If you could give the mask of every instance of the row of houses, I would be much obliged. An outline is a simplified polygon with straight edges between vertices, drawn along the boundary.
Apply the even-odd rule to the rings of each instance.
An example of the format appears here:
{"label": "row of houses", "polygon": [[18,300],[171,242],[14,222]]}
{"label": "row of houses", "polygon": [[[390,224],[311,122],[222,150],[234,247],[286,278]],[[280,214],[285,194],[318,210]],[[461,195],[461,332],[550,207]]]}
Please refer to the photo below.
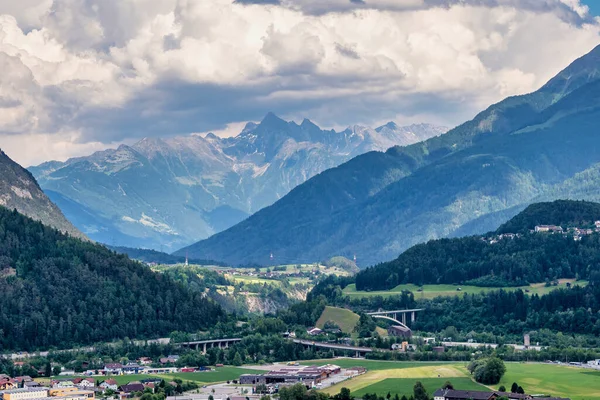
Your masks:
{"label": "row of houses", "polygon": [[[149,389],[153,393],[156,387],[160,384],[161,380],[156,378],[147,379],[120,385],[115,379],[107,379],[97,384],[93,378],[82,378],[54,380],[49,382],[49,386],[42,386],[36,382],[37,386],[28,387],[12,388],[0,391],[0,400],[86,400],[95,399],[97,393],[105,393],[112,390],[120,399],[127,399],[136,393],[143,392]],[[177,382],[166,382],[166,384],[176,387]]]}
{"label": "row of houses", "polygon": [[[76,379],[56,380],[51,381],[52,388],[75,388],[85,390],[91,390],[95,392],[104,392],[111,390],[122,395],[128,395],[133,393],[142,392],[146,389],[151,389],[154,393],[155,387],[159,384],[161,380],[156,378],[153,378],[136,381],[121,385],[114,379],[110,378],[103,381],[97,385],[93,378],[74,378]],[[166,383],[172,386],[177,386],[176,382],[170,382]]]}
{"label": "row of houses", "polygon": [[[494,400],[500,398],[507,398],[510,400],[531,400],[535,397],[525,394],[511,393],[495,391],[481,391],[461,390],[457,390],[449,388],[444,388],[442,389],[438,389],[433,395],[434,400]],[[545,397],[544,400],[571,400],[564,398],[559,398]]]}
{"label": "row of houses", "polygon": [[572,235],[576,241],[580,241],[583,236],[587,236],[596,233],[600,233],[600,221],[595,221],[594,225],[594,229],[586,228],[572,227],[564,230],[561,226],[551,225],[539,225],[535,226],[533,232],[540,233],[547,233],[567,235]]}
{"label": "row of houses", "polygon": [[[188,372],[196,372],[202,368],[186,368],[188,367],[179,368],[171,366],[179,360],[179,356],[173,355],[160,358],[159,363],[160,361],[161,366],[156,367],[154,362],[149,357],[142,357],[135,362],[129,362],[124,364],[120,363],[106,363],[102,369],[88,369],[82,373],[87,376],[98,375],[113,375],[148,374],[165,373]],[[74,374],[74,371],[63,371],[60,375],[70,375]],[[82,366],[87,367],[87,365]]]}

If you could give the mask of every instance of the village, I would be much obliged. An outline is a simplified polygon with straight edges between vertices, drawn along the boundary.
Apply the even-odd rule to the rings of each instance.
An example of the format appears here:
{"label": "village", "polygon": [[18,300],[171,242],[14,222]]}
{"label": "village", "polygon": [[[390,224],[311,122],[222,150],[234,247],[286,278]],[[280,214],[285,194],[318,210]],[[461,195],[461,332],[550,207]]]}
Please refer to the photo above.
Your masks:
{"label": "village", "polygon": [[[594,228],[568,227],[566,229],[560,226],[554,225],[536,225],[533,229],[528,232],[532,233],[538,233],[559,234],[565,237],[572,236],[574,241],[581,241],[583,237],[596,233],[600,233],[600,221],[594,221]],[[489,244],[495,244],[502,240],[510,240],[524,236],[519,233],[502,233],[501,234],[484,237],[481,239]]]}

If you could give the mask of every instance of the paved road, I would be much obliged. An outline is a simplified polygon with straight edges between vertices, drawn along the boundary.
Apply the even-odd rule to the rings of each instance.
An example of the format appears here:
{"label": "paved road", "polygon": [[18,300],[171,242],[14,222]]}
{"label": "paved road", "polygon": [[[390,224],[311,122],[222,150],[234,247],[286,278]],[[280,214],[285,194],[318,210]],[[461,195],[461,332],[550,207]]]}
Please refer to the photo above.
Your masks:
{"label": "paved road", "polygon": [[[489,343],[480,343],[458,342],[442,342],[443,345],[447,347],[462,347],[479,348],[484,347],[497,348],[499,344]],[[505,344],[518,350],[525,350],[525,346],[516,344]],[[528,349],[531,350],[541,351],[544,347],[542,346],[529,346]]]}

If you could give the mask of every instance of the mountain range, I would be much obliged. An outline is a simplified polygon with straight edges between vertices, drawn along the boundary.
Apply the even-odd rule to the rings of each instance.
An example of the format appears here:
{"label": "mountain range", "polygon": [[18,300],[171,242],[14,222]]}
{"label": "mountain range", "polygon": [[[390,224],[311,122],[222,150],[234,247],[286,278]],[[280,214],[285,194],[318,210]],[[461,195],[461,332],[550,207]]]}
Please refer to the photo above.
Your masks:
{"label": "mountain range", "polygon": [[26,170],[9,158],[5,153],[0,150],[0,206],[10,209],[14,209],[23,214],[46,225],[53,227],[63,232],[79,238],[84,238],[86,237],[68,221],[57,206],[51,202],[41,189],[33,176]]}
{"label": "mountain range", "polygon": [[596,200],[600,194],[600,145],[598,125],[600,118],[600,46],[567,67],[537,91],[526,95],[509,97],[481,112],[473,119],[438,137],[404,147],[396,146],[385,152],[368,152],[312,178],[275,203],[225,231],[179,251],[200,258],[217,259],[234,264],[248,262],[265,264],[307,262],[338,255],[357,258],[358,264],[364,266],[392,259],[409,247],[435,238],[488,232],[535,201],[569,197]]}
{"label": "mountain range", "polygon": [[163,139],[146,138],[129,147],[125,145],[63,162],[48,162],[30,169],[46,193],[61,209],[70,221],[93,240],[113,245],[158,249],[172,251],[230,227],[284,196],[292,189],[318,173],[341,164],[358,155],[375,150],[384,150],[395,145],[407,145],[443,134],[446,128],[425,124],[401,127],[392,122],[374,129],[356,125],[340,132],[322,129],[307,119],[300,124],[283,120],[270,112],[259,124],[249,122],[238,136],[222,139],[213,134],[181,136]]}

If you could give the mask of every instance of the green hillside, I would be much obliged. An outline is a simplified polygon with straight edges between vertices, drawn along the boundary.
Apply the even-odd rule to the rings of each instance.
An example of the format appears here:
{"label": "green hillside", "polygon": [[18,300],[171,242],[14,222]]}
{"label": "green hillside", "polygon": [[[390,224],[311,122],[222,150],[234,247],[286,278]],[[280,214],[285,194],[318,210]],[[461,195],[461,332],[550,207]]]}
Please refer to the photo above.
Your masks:
{"label": "green hillside", "polygon": [[16,212],[0,207],[0,305],[0,348],[28,350],[53,346],[66,347],[125,338],[163,337],[173,331],[194,331],[207,328],[226,316],[218,305],[202,298],[200,293],[192,292],[163,275],[154,273],[141,264],[99,245],[72,238]]}
{"label": "green hillside", "polygon": [[344,333],[349,334],[353,333],[356,326],[359,320],[359,315],[347,309],[341,308],[336,307],[326,306],[322,314],[316,323],[316,326],[323,329],[326,322],[331,321],[336,323]]}

